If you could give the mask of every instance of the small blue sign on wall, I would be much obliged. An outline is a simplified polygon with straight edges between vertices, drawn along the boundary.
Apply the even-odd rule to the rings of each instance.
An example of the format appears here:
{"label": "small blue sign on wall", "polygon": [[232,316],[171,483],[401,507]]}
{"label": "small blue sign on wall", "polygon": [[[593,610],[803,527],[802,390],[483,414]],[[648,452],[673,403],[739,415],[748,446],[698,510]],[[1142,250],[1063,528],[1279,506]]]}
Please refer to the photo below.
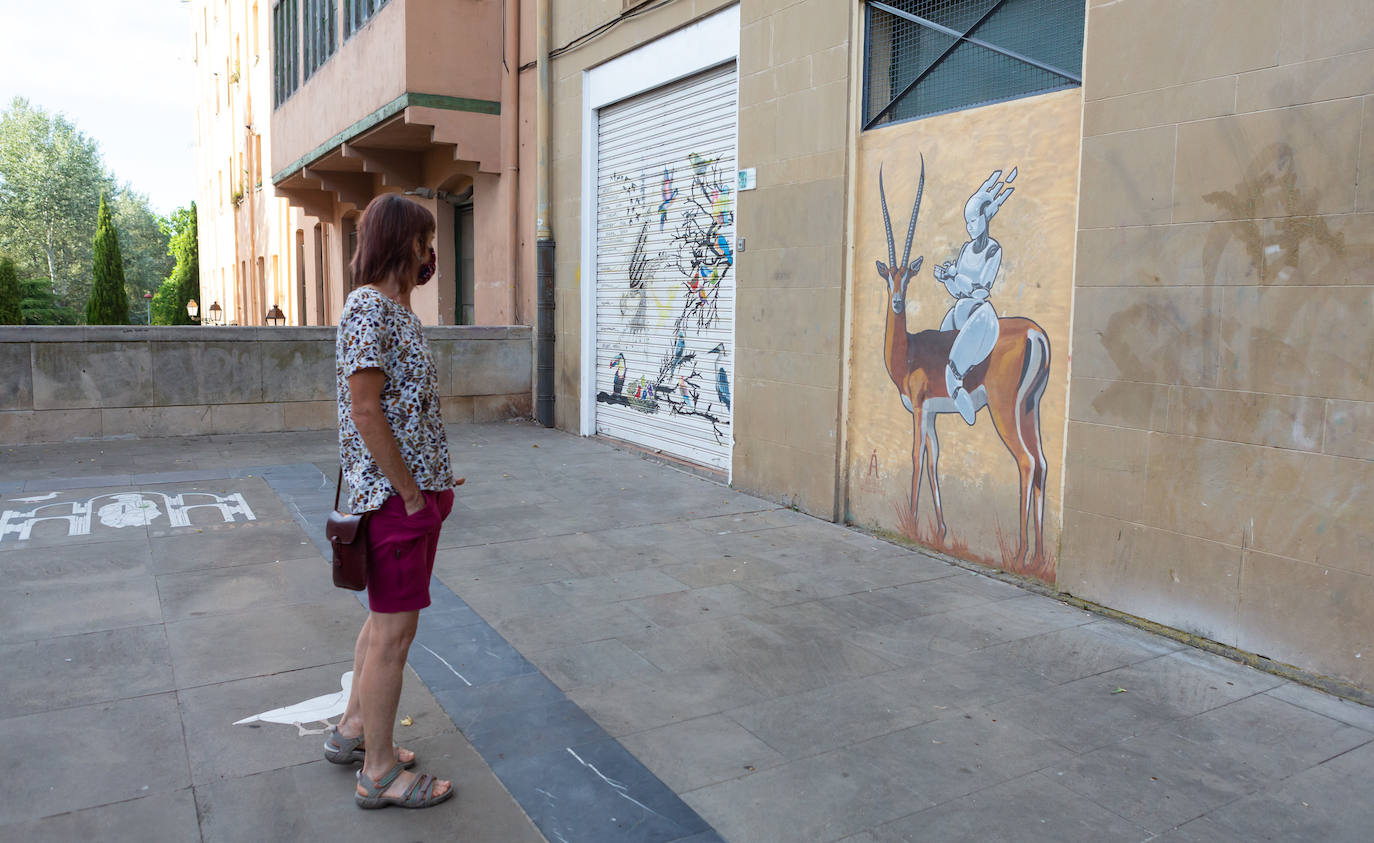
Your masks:
{"label": "small blue sign on wall", "polygon": [[755,168],[747,168],[738,171],[738,183],[737,190],[742,191],[755,189],[756,185],[756,172]]}

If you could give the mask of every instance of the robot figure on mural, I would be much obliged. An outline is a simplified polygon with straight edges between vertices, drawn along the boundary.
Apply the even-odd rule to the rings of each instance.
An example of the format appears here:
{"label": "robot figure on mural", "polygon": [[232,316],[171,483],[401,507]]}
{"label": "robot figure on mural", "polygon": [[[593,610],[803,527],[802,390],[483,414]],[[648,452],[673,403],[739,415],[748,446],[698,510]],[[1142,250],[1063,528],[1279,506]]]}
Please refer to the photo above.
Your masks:
{"label": "robot figure on mural", "polygon": [[951,349],[945,375],[947,390],[960,414],[969,426],[974,425],[977,408],[963,384],[965,375],[991,353],[999,338],[999,319],[989,299],[1002,259],[1001,245],[989,235],[989,223],[1014,189],[1008,185],[1016,178],[1017,171],[1014,167],[1003,181],[1002,170],[996,170],[966,202],[964,213],[966,227],[970,240],[964,244],[955,259],[934,267],[934,276],[956,300],[943,319],[940,331],[954,330],[958,332]]}

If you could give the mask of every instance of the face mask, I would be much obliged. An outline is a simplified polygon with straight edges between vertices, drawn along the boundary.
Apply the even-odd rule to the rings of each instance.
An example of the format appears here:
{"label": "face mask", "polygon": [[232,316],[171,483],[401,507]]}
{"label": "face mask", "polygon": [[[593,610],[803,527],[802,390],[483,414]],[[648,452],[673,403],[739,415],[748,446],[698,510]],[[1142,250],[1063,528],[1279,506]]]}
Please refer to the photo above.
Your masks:
{"label": "face mask", "polygon": [[428,260],[419,267],[417,279],[417,286],[422,286],[432,279],[436,272],[437,268],[437,257],[434,249],[430,247]]}

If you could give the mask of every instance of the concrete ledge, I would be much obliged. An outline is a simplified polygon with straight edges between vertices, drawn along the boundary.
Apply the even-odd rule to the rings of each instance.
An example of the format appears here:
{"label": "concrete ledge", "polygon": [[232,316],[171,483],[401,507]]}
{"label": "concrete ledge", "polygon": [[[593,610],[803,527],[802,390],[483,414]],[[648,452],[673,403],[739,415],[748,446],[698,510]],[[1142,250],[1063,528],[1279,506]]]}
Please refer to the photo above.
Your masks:
{"label": "concrete ledge", "polygon": [[[212,326],[0,326],[0,343],[105,342],[261,341],[334,340],[335,326],[241,327]],[[532,340],[532,329],[528,326],[426,326],[423,333],[432,340]]]}
{"label": "concrete ledge", "polygon": [[[0,444],[51,443],[86,439],[330,429],[336,426],[334,370],[335,327],[322,327],[0,326]],[[439,372],[440,395],[446,422],[481,421],[526,416],[531,414],[532,330],[525,326],[434,326],[425,329]]]}

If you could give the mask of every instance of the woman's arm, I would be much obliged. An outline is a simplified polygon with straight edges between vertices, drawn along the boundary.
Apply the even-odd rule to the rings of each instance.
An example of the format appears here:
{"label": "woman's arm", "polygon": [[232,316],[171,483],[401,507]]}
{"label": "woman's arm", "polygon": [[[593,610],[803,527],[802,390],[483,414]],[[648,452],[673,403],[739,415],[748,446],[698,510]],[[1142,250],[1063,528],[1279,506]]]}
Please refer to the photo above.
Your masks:
{"label": "woman's arm", "polygon": [[380,398],[385,382],[385,376],[382,370],[375,368],[365,368],[357,371],[348,377],[352,408],[351,417],[371,456],[403,501],[407,515],[412,515],[424,508],[426,501],[403,458],[381,406]]}

